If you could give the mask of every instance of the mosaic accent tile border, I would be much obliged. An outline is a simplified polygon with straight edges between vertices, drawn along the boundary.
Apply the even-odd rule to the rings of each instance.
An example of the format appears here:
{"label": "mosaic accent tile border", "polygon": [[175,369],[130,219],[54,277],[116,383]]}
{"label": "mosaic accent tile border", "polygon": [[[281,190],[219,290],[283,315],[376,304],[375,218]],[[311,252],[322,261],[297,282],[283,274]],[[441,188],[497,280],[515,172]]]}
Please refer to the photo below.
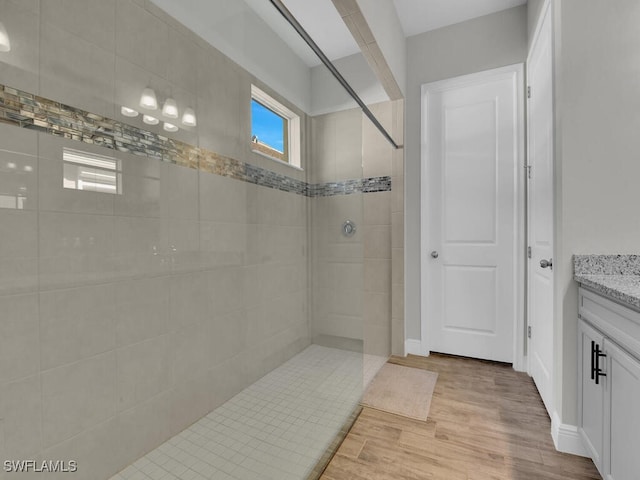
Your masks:
{"label": "mosaic accent tile border", "polygon": [[309,184],[307,195],[311,197],[319,197],[341,195],[347,195],[355,193],[369,193],[391,191],[391,177],[387,176],[381,177],[372,177],[360,179],[356,179],[339,182],[332,182],[320,184]]}
{"label": "mosaic accent tile border", "polygon": [[375,177],[320,184],[311,184],[204,149],[117,121],[4,85],[0,85],[0,122],[114,150],[157,159],[162,161],[227,177],[261,186],[310,197],[341,195],[387,191],[391,191],[391,177]]}

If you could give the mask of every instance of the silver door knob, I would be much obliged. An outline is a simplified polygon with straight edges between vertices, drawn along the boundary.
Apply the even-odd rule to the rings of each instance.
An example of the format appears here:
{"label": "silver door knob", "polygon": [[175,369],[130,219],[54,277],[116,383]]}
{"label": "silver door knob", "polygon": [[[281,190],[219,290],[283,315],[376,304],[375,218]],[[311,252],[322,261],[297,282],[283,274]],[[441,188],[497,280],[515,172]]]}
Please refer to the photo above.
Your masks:
{"label": "silver door knob", "polygon": [[430,253],[431,257],[435,259],[436,258],[438,258],[439,254],[438,252],[434,250]]}
{"label": "silver door knob", "polygon": [[546,260],[547,259],[542,259],[540,262],[540,267],[543,268],[548,268],[552,269],[553,263],[552,264],[552,259]]}

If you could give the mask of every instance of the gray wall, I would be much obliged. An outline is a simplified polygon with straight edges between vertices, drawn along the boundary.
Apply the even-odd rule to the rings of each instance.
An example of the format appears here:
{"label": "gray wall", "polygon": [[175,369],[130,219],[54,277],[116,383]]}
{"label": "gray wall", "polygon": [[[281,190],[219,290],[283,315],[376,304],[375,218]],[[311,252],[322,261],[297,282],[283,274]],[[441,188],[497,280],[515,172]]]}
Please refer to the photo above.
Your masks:
{"label": "gray wall", "polygon": [[535,28],[545,2],[545,0],[528,0],[527,7],[527,23],[528,29],[529,45],[531,43]]}
{"label": "gray wall", "polygon": [[527,46],[527,10],[525,5],[408,38],[408,83],[406,103],[406,184],[406,258],[411,260],[405,262],[406,274],[406,339],[420,339],[420,266],[418,260],[420,256],[420,127],[421,123],[420,100],[421,84],[526,61]]}
{"label": "gray wall", "polygon": [[640,147],[640,31],[640,3],[636,0],[618,0],[614,2],[586,2],[578,0],[563,0],[557,3],[559,17],[556,22],[557,60],[557,124],[556,257],[556,315],[558,320],[556,352],[562,360],[562,368],[556,375],[556,389],[562,396],[556,399],[564,423],[576,423],[577,284],[572,280],[572,255],[584,253],[637,253],[640,242],[640,218],[638,214],[640,195],[637,180],[640,176],[640,163],[637,158]]}

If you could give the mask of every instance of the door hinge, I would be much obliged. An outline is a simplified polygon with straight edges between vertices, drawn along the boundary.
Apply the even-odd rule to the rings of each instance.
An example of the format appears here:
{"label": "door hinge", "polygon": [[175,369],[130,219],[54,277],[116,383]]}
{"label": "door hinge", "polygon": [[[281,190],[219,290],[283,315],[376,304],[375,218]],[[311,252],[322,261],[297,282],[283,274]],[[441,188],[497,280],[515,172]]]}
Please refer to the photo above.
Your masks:
{"label": "door hinge", "polygon": [[527,165],[525,166],[527,173],[527,179],[531,179],[532,166],[531,165]]}
{"label": "door hinge", "polygon": [[527,328],[527,336],[530,340],[532,336],[532,328],[533,327],[529,326]]}
{"label": "door hinge", "polygon": [[532,247],[528,246],[527,249],[527,256],[530,260],[532,257]]}
{"label": "door hinge", "polygon": [[532,94],[531,91],[531,86],[527,86],[527,98],[529,98],[530,99]]}

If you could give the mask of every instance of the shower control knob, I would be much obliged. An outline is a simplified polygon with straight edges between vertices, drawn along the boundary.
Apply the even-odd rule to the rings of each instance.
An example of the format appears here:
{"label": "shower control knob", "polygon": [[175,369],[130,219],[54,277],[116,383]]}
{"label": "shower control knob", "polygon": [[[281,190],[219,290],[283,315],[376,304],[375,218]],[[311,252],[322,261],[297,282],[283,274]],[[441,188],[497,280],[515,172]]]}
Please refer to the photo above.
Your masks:
{"label": "shower control knob", "polygon": [[354,222],[350,220],[347,220],[343,223],[342,228],[342,234],[346,237],[352,237],[356,232],[356,226]]}

